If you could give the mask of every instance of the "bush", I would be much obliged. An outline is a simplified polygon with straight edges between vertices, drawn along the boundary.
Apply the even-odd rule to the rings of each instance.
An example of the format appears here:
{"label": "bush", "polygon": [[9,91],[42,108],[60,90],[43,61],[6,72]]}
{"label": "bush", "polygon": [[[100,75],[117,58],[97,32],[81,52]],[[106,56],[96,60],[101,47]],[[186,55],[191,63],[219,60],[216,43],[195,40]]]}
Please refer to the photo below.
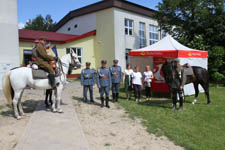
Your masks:
{"label": "bush", "polygon": [[225,76],[222,74],[218,72],[215,72],[213,75],[213,79],[215,80],[218,85],[220,82],[221,81],[224,79],[225,79]]}

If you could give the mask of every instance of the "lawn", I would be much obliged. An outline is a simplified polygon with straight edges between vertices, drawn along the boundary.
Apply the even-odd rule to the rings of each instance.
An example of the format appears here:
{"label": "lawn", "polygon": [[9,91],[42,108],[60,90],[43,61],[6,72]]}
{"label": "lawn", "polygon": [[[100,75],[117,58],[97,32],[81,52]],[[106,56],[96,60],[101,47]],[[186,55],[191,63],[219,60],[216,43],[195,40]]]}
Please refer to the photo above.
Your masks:
{"label": "lawn", "polygon": [[138,104],[133,99],[129,101],[122,98],[126,96],[122,89],[121,91],[119,104],[125,108],[132,118],[138,117],[144,119],[143,123],[147,128],[148,131],[155,134],[159,136],[165,135],[176,144],[181,146],[188,150],[225,150],[225,87],[216,88],[212,86],[210,88],[211,104],[207,105],[206,98],[204,94],[199,95],[198,101],[195,105],[191,104],[191,103],[194,98],[194,96],[186,97],[186,101],[184,104],[184,108],[182,112],[176,111],[171,111],[172,105],[171,100],[153,97],[152,101],[146,101],[144,100]]}

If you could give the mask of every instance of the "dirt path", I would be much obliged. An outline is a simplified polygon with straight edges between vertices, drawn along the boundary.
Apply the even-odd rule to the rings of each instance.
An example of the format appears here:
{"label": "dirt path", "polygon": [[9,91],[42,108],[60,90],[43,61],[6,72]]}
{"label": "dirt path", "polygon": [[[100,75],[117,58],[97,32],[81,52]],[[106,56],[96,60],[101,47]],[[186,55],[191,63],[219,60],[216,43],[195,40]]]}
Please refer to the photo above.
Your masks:
{"label": "dirt path", "polygon": [[126,113],[123,108],[121,108],[118,104],[110,103],[111,108],[109,109],[105,107],[101,109],[99,105],[100,103],[98,90],[95,86],[94,92],[96,104],[92,104],[82,103],[82,87],[79,88],[76,88],[72,94],[73,95],[75,110],[76,110],[86,137],[92,150],[180,150],[184,149],[175,145],[165,137],[159,137],[159,138],[152,134],[149,134],[144,127],[143,127],[138,119],[134,120],[130,119]]}
{"label": "dirt path", "polygon": [[16,146],[20,140],[24,133],[24,131],[29,120],[35,108],[35,107],[39,101],[44,99],[43,92],[44,91],[36,90],[25,90],[22,98],[24,111],[26,114],[27,115],[22,118],[24,119],[19,120],[19,121],[14,118],[12,114],[12,109],[6,106],[6,102],[4,97],[2,91],[0,91],[0,150],[11,150],[16,147]]}
{"label": "dirt path", "polygon": [[[134,120],[130,119],[124,109],[120,107],[116,104],[110,103],[111,109],[104,108],[100,108],[99,103],[101,102],[98,98],[99,94],[97,88],[94,89],[96,104],[86,104],[81,101],[82,93],[82,88],[78,82],[74,82],[67,85],[67,88],[75,89],[73,91],[68,93],[68,97],[71,97],[74,105],[75,110],[77,113],[86,137],[90,146],[91,150],[159,150],[182,150],[183,148],[176,146],[165,137],[158,138],[152,134],[149,134],[144,127],[143,127],[138,119]],[[18,143],[23,135],[28,122],[36,106],[39,101],[44,99],[43,92],[42,90],[26,90],[22,99],[24,110],[27,116],[23,119],[18,121],[12,117],[12,114],[10,109],[6,107],[1,90],[0,93],[0,150],[12,150]]]}

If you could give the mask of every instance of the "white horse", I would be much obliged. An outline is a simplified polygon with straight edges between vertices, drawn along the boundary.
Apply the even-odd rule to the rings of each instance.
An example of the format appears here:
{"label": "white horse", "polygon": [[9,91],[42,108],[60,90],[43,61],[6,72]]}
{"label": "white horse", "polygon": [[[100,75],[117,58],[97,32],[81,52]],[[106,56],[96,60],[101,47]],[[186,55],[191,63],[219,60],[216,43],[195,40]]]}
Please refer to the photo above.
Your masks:
{"label": "white horse", "polygon": [[[6,98],[9,104],[13,106],[14,113],[16,118],[20,119],[24,114],[22,107],[21,100],[22,95],[25,88],[28,87],[35,89],[51,89],[51,85],[49,83],[49,79],[40,79],[34,80],[32,76],[32,69],[27,67],[20,67],[11,70],[4,75],[3,78],[3,91]],[[64,55],[56,64],[56,66],[60,68],[59,69],[60,75],[55,79],[56,83],[58,83],[56,88],[54,89],[55,95],[55,101],[53,101],[53,103],[52,108],[53,112],[59,112],[59,113],[63,112],[60,105],[61,95],[63,88],[63,87],[66,82],[66,74],[73,69],[77,69],[81,67],[81,65],[77,56],[72,49],[69,54]]]}

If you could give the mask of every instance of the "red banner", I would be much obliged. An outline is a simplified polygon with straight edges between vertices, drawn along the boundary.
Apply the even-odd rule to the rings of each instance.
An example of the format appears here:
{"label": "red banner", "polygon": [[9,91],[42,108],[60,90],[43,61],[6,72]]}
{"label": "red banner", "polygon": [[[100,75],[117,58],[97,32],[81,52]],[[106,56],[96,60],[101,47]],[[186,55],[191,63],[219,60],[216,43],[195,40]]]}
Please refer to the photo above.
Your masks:
{"label": "red banner", "polygon": [[161,69],[163,64],[167,59],[166,58],[162,58],[154,57],[153,63],[154,67],[153,74],[154,74],[154,78],[152,82],[152,91],[159,92],[169,92],[169,88],[167,84],[166,85],[165,80]]}

